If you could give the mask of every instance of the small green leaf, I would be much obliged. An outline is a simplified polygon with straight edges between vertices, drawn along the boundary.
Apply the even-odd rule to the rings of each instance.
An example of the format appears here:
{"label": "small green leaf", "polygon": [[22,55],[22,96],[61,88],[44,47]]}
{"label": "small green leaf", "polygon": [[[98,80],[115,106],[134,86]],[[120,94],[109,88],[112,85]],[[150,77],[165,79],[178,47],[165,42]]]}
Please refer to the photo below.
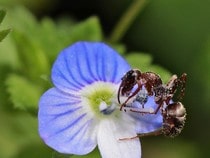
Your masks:
{"label": "small green leaf", "polygon": [[8,98],[8,93],[6,91],[6,85],[4,84],[7,77],[11,72],[12,71],[10,67],[6,65],[1,65],[0,63],[0,84],[1,82],[0,87],[0,112],[3,109],[11,109],[12,106],[10,106],[11,104],[7,98]]}
{"label": "small green leaf", "polygon": [[[39,27],[38,26],[38,31],[39,33],[33,36],[33,40],[37,40],[35,41],[42,47],[49,59],[50,63],[54,62],[54,60],[59,52],[64,48],[75,42],[83,40],[92,41],[101,41],[102,39],[102,34],[101,27],[99,21],[97,17],[91,17],[86,20],[78,23],[68,22],[65,23],[66,24],[64,27],[64,22],[66,21],[58,22],[57,24],[53,21],[51,19],[47,18],[42,19],[42,20]],[[30,40],[31,36],[28,35]],[[71,19],[67,19],[70,20],[71,22]]]}
{"label": "small green leaf", "polygon": [[[0,31],[0,42],[6,37],[11,30],[12,29],[7,29]],[[2,10],[0,10],[0,24],[1,24],[6,14],[6,11]]]}
{"label": "small green leaf", "polygon": [[95,41],[101,41],[102,39],[102,32],[100,24],[98,18],[94,16],[95,17],[91,17],[84,21],[74,26],[71,31],[71,40],[74,41],[84,40]]}
{"label": "small green leaf", "polygon": [[4,10],[0,10],[0,24],[1,24],[6,14],[6,11]]}
{"label": "small green leaf", "polygon": [[5,19],[5,23],[10,26],[11,26],[13,30],[17,30],[21,32],[32,36],[37,34],[36,30],[40,29],[38,27],[37,21],[34,15],[30,12],[25,7],[21,6],[16,6],[9,10],[8,8],[7,18]]}
{"label": "small green leaf", "polygon": [[7,29],[0,31],[0,42],[8,35],[11,30],[12,29]]}
{"label": "small green leaf", "polygon": [[9,92],[11,100],[15,107],[16,108],[23,110],[28,110],[34,112],[37,110],[38,105],[38,101],[42,93],[40,88],[35,85],[25,78],[21,76],[14,74],[12,74],[7,78],[6,83],[7,87],[7,91]]}
{"label": "small green leaf", "polygon": [[19,61],[20,59],[22,65],[21,69],[23,73],[24,72],[27,77],[30,77],[31,80],[35,80],[37,81],[40,77],[42,75],[49,74],[50,68],[48,60],[44,52],[40,46],[36,44],[33,40],[31,40],[26,36],[16,31],[15,33],[14,31],[14,37],[16,44],[16,46],[18,51]]}
{"label": "small green leaf", "polygon": [[17,49],[13,39],[11,35],[8,36],[8,37],[4,39],[3,43],[0,43],[0,65],[6,65],[14,69],[14,70],[18,69],[20,65],[17,54]]}

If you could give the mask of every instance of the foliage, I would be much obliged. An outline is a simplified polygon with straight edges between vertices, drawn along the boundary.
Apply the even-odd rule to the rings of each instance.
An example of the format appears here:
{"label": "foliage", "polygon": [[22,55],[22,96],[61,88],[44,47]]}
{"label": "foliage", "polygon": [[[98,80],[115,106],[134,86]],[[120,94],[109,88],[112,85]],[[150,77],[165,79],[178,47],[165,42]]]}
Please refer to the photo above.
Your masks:
{"label": "foliage", "polygon": [[[5,38],[10,31],[10,29],[4,29],[6,30],[1,30],[0,33],[0,42]],[[0,24],[1,24],[6,14],[7,13],[3,10],[0,10]]]}

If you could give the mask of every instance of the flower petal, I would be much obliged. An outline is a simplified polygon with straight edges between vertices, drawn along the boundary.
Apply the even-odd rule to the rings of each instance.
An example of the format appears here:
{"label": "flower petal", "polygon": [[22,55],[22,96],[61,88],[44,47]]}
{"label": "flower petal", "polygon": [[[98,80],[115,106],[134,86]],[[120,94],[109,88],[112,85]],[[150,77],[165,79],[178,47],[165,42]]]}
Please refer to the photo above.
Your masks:
{"label": "flower petal", "polygon": [[[135,117],[136,123],[136,132],[139,133],[146,133],[154,131],[160,128],[161,128],[163,120],[162,116],[160,112],[160,111],[156,114],[144,114],[133,112],[128,112],[134,119]],[[152,97],[148,97],[148,101],[147,102],[144,106],[144,107],[149,109],[150,108],[156,109],[159,106],[155,103],[153,95]]]}
{"label": "flower petal", "polygon": [[52,80],[55,86],[63,91],[70,93],[77,91],[86,85],[92,83],[96,81],[105,81],[117,83],[120,82],[121,78],[130,68],[127,62],[117,53],[111,48],[103,43],[97,42],[78,42],[63,50],[59,55],[53,66],[52,71]]}
{"label": "flower petal", "polygon": [[62,153],[77,154],[79,155],[86,154],[93,150],[96,146],[96,139],[95,124],[92,116],[87,113],[80,103],[79,98],[65,93],[60,91],[56,88],[52,88],[46,92],[41,98],[39,104],[39,111],[38,115],[39,123],[39,131],[40,135],[45,142],[47,144],[54,149]]}
{"label": "flower petal", "polygon": [[141,147],[139,139],[125,140],[118,140],[124,138],[128,138],[136,136],[134,122],[133,123],[129,117],[122,117],[125,119],[121,120],[116,118],[117,119],[103,119],[100,123],[99,125],[97,138],[98,142],[98,146],[102,157],[104,158],[108,158],[112,157],[117,158],[129,158],[127,157],[136,158],[140,158],[141,156]]}

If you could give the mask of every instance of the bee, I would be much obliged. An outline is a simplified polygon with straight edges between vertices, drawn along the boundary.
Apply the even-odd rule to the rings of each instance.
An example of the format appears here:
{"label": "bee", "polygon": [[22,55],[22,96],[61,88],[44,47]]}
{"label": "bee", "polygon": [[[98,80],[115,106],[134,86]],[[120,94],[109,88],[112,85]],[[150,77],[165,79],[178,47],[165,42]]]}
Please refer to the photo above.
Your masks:
{"label": "bee", "polygon": [[[159,75],[153,72],[142,72],[137,69],[133,69],[129,71],[122,77],[122,81],[119,87],[118,92],[118,101],[121,106],[120,110],[124,109],[124,111],[128,110],[134,112],[148,114],[157,114],[158,111],[160,111],[163,118],[163,123],[161,128],[156,131],[149,133],[138,134],[136,137],[141,137],[149,135],[157,135],[162,134],[169,137],[174,137],[180,134],[184,126],[186,118],[186,110],[183,105],[180,101],[183,98],[185,91],[186,78],[187,74],[183,73],[178,79],[177,75],[173,75],[167,84],[163,84],[163,83]],[[154,100],[157,105],[157,108],[151,111],[144,108],[144,104],[146,103],[149,96],[154,96]],[[130,105],[130,101],[134,102],[138,102],[143,106],[140,108],[132,108]],[[178,89],[180,89],[180,93],[178,97],[178,101],[174,102],[171,100]],[[121,104],[120,97],[125,95],[126,100]]]}

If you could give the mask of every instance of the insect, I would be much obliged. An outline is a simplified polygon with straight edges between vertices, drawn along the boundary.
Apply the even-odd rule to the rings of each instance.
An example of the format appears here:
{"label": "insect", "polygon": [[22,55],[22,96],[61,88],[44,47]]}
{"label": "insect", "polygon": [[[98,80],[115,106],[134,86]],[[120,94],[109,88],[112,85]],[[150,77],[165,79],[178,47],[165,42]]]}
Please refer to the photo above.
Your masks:
{"label": "insect", "polygon": [[[159,75],[153,72],[142,72],[137,69],[132,69],[126,73],[123,77],[120,85],[118,91],[118,101],[121,105],[120,110],[127,109],[133,112],[143,113],[150,114],[156,114],[160,110],[163,117],[163,121],[162,128],[158,130],[147,134],[152,135],[157,135],[161,133],[166,136],[173,137],[178,135],[183,129],[186,117],[186,111],[183,105],[180,101],[183,97],[185,92],[186,74],[187,73],[183,73],[179,78],[175,75],[173,75],[167,84],[163,84],[161,79]],[[144,108],[144,104],[146,103],[148,96],[154,96],[154,100],[157,105],[157,108],[151,111]],[[127,105],[130,101],[133,102],[138,101],[142,106],[142,108],[133,108]],[[180,89],[180,93],[178,97],[178,101],[172,103],[172,99],[174,95],[178,89]],[[120,96],[125,96],[127,99],[121,104],[120,100]],[[146,134],[142,134],[137,137],[148,135]]]}

